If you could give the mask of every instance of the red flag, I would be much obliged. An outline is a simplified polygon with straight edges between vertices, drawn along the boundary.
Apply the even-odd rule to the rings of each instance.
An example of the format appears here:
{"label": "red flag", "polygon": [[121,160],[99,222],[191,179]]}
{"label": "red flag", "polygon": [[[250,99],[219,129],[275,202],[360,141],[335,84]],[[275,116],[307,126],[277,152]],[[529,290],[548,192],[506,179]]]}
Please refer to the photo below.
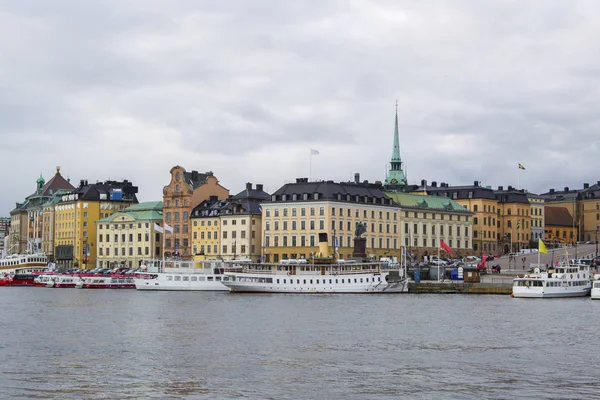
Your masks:
{"label": "red flag", "polygon": [[487,259],[487,255],[485,254],[483,254],[481,260],[480,267],[481,269],[485,268]]}
{"label": "red flag", "polygon": [[452,254],[453,251],[452,250],[443,240],[440,240],[440,247],[448,252],[448,253]]}

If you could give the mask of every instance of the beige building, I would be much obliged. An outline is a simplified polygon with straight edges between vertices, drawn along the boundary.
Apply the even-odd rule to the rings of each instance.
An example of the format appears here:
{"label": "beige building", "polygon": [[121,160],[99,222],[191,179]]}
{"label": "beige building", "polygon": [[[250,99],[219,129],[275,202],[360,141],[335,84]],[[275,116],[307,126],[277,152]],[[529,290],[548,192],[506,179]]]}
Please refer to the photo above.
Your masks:
{"label": "beige building", "polygon": [[531,217],[531,239],[537,242],[540,239],[544,240],[545,219],[544,204],[544,199],[536,194],[528,193],[527,197],[531,207],[530,211]]}
{"label": "beige building", "polygon": [[161,226],[163,219],[162,211],[163,205],[161,201],[141,203],[131,206],[100,220],[96,221],[97,229],[97,267],[108,268],[122,267],[131,268],[138,268],[143,260],[158,259],[162,258],[162,234],[155,229],[155,224]]}

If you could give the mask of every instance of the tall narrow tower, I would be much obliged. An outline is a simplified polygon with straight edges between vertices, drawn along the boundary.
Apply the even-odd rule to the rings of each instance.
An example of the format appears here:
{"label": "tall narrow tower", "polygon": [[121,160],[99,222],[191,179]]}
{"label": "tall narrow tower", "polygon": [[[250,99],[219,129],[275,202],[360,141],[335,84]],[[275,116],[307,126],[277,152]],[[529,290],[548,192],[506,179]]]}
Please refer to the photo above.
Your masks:
{"label": "tall narrow tower", "polygon": [[400,155],[399,144],[398,121],[398,103],[396,99],[396,108],[395,121],[394,138],[393,151],[390,166],[390,168],[385,181],[385,184],[389,186],[400,186],[407,185],[407,181],[405,173],[402,167],[402,163]]}

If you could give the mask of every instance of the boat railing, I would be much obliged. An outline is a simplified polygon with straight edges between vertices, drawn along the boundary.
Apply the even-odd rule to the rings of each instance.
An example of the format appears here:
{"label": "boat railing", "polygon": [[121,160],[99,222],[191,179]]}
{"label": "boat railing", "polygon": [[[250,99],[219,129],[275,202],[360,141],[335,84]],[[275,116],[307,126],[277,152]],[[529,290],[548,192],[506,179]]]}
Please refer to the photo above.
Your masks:
{"label": "boat railing", "polygon": [[225,272],[267,275],[309,275],[322,274],[324,266],[325,275],[344,275],[353,274],[376,273],[385,270],[391,270],[388,268],[381,268],[381,264],[377,263],[330,264],[300,264],[296,265],[292,264],[275,264],[255,263],[253,264],[237,265],[225,268]]}

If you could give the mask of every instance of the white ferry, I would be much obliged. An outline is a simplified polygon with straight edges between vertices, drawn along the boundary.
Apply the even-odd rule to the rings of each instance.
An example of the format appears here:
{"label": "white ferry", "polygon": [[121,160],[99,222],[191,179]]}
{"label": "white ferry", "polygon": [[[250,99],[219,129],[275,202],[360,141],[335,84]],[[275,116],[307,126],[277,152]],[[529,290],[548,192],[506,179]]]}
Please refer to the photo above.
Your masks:
{"label": "white ferry", "polygon": [[76,288],[95,289],[136,289],[134,278],[130,276],[118,275],[120,276],[95,276],[81,277],[79,281],[76,282],[75,286]]}
{"label": "white ferry", "polygon": [[518,277],[513,280],[513,291],[512,296],[519,298],[547,298],[570,297],[581,297],[589,295],[591,290],[591,278],[589,265],[585,265],[580,263],[561,263],[551,271],[541,271],[537,266],[532,273]]}
{"label": "white ferry", "polygon": [[50,288],[75,288],[76,284],[82,279],[80,277],[71,275],[58,274],[53,276],[47,283],[45,287]]}
{"label": "white ferry", "polygon": [[389,263],[373,262],[356,262],[352,260],[336,260],[328,255],[328,241],[319,242],[320,252],[319,257],[309,260],[285,260],[278,264],[251,263],[241,264],[233,262],[234,268],[226,270],[225,275],[228,279],[222,282],[232,292],[294,293],[408,293],[408,280],[404,271],[398,264],[396,268],[391,267]]}
{"label": "white ferry", "polygon": [[0,259],[0,273],[9,275],[18,274],[29,274],[44,271],[48,266],[48,257],[43,253],[38,253],[36,254],[20,254],[10,255],[5,258]]}
{"label": "white ferry", "polygon": [[216,260],[208,260],[204,261],[152,261],[141,267],[147,271],[134,278],[135,287],[139,290],[186,291],[227,291],[229,290],[222,282],[224,278],[224,266],[223,262]]}
{"label": "white ferry", "polygon": [[591,294],[591,298],[594,299],[599,299],[600,301],[600,274],[595,274],[592,283]]}

